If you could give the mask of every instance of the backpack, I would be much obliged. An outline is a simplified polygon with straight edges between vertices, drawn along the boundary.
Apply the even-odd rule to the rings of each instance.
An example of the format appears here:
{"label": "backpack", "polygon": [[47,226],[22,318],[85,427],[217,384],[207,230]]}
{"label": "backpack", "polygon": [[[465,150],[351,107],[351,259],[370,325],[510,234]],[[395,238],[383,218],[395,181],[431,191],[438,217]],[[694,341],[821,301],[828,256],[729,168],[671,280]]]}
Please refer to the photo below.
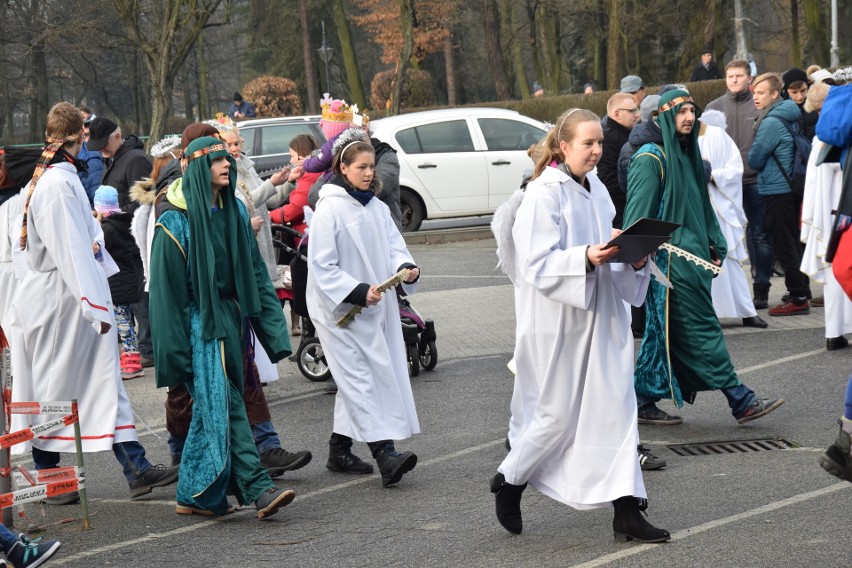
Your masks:
{"label": "backpack", "polygon": [[791,170],[789,174],[781,164],[773,151],[772,157],[788,184],[793,194],[801,200],[804,194],[804,189],[808,163],[811,150],[811,143],[802,132],[800,127],[797,122],[794,129],[794,124],[787,120],[779,117],[773,117],[780,121],[785,127],[792,137],[794,150]]}

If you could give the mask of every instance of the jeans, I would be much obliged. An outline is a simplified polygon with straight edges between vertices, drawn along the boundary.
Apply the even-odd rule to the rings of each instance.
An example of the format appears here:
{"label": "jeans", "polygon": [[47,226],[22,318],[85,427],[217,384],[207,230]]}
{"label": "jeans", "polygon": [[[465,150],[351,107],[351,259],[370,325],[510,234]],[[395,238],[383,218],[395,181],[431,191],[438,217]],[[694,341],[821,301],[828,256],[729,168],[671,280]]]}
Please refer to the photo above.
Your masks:
{"label": "jeans", "polygon": [[3,525],[0,525],[0,548],[3,550],[4,554],[8,554],[11,549],[19,540],[18,535],[13,532]]}
{"label": "jeans", "polygon": [[803,250],[803,245],[799,238],[800,205],[798,199],[791,193],[764,197],[766,226],[772,238],[773,251],[785,272],[785,286],[793,298],[810,298],[809,277],[800,271]]}
{"label": "jeans", "polygon": [[[137,479],[152,466],[145,456],[145,448],[137,441],[113,444],[113,451],[116,458],[122,466],[124,475],[128,482]],[[60,452],[46,451],[33,447],[32,452],[36,470],[55,468],[59,466],[60,458]]]}
{"label": "jeans", "polygon": [[[753,391],[743,384],[734,387],[722,388],[721,391],[727,399],[733,415],[738,420],[754,402],[756,400],[756,396]],[[650,410],[660,398],[649,397],[636,393],[637,404],[639,414]]]}
{"label": "jeans", "polygon": [[252,433],[259,455],[271,449],[281,448],[280,440],[274,426],[271,421],[266,421],[261,423],[251,425]]}
{"label": "jeans", "polygon": [[139,302],[130,305],[138,326],[138,332],[137,337],[140,356],[144,358],[153,358],[153,349],[150,328],[150,324],[148,312],[149,310],[149,292],[143,292],[142,297]]}
{"label": "jeans", "polygon": [[769,284],[772,270],[772,246],[765,225],[765,208],[763,197],[759,195],[756,182],[743,185],[743,207],[748,223],[746,234],[747,238],[747,246],[750,260],[755,271],[754,284]]}

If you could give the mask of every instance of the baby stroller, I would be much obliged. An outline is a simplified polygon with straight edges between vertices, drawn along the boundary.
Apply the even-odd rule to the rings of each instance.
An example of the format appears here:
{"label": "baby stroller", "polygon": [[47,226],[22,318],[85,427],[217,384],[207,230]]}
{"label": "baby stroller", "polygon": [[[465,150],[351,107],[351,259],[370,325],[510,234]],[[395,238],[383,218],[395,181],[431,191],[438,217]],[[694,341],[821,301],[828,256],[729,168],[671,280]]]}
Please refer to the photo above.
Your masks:
{"label": "baby stroller", "polygon": [[436,344],[436,334],[433,320],[423,318],[411,304],[407,297],[401,294],[398,287],[397,296],[399,307],[399,312],[402,326],[410,377],[415,377],[419,375],[420,367],[428,371],[434,370],[437,363],[438,355]]}

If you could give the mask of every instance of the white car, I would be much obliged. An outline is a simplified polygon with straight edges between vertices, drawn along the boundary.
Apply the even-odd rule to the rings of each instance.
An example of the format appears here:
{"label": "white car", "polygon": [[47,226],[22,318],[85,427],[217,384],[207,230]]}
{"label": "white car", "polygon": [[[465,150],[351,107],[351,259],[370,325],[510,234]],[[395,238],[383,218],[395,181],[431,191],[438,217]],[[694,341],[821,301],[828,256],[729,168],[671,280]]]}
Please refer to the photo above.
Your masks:
{"label": "white car", "polygon": [[385,118],[370,122],[371,135],[389,144],[397,151],[400,164],[400,198],[403,217],[403,231],[416,231],[424,219],[430,219],[491,214],[520,186],[524,172],[534,165],[527,153],[528,148],[542,139],[547,132],[544,123],[506,109],[472,107],[418,112]]}

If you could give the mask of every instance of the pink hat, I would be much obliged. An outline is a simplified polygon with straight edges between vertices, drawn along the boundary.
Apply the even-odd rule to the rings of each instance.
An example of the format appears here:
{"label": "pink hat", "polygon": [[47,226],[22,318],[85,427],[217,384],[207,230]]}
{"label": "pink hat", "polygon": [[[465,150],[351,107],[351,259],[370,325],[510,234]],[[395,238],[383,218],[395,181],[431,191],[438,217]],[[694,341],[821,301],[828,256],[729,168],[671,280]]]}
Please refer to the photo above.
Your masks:
{"label": "pink hat", "polygon": [[351,122],[347,121],[334,121],[323,119],[321,119],[320,126],[326,137],[326,139],[331,139],[338,135],[342,132],[351,127]]}

